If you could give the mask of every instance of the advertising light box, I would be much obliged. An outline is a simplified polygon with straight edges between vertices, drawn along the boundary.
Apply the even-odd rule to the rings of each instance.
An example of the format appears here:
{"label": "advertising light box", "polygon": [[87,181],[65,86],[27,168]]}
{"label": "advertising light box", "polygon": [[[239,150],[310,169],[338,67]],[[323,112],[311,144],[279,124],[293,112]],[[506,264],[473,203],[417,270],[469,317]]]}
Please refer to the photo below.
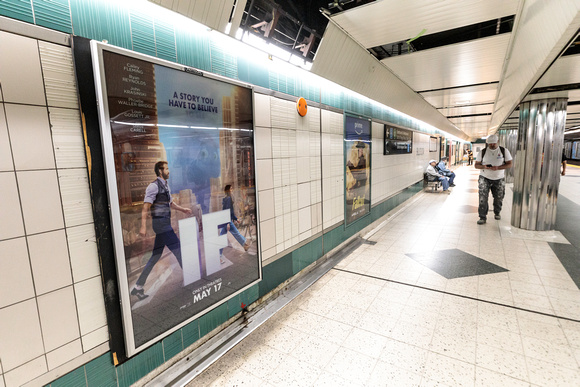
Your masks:
{"label": "advertising light box", "polygon": [[253,91],[248,86],[175,64],[92,41],[92,47],[110,210],[127,354],[131,356],[255,284],[261,279],[254,150]]}

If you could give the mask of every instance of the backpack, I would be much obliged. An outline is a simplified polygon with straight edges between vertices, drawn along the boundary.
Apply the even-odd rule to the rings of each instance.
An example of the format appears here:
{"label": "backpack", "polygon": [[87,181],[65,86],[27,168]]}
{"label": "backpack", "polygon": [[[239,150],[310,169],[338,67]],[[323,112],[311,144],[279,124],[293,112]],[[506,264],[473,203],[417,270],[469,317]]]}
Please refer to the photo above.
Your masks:
{"label": "backpack", "polygon": [[[487,145],[486,147],[482,149],[481,154],[481,158],[480,162],[482,162],[486,152],[487,148]],[[501,153],[504,158],[504,165],[505,163],[505,148],[501,146],[499,146],[500,151]]]}

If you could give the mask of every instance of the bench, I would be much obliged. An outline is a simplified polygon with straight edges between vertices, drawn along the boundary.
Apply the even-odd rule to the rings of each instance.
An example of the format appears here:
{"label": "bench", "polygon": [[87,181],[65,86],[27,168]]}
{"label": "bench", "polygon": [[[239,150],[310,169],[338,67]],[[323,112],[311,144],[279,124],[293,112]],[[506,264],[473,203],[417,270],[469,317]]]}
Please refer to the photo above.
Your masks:
{"label": "bench", "polygon": [[437,191],[439,187],[443,186],[442,185],[441,181],[437,180],[435,180],[435,178],[430,176],[426,173],[424,173],[423,183],[423,187],[425,191],[426,190],[430,187],[432,192]]}

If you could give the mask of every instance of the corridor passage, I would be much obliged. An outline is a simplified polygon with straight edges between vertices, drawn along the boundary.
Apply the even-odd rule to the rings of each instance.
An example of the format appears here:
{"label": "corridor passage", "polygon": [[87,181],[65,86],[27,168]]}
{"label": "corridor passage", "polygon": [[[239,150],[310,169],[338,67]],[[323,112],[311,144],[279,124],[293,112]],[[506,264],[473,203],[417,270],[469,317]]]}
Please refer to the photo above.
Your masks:
{"label": "corridor passage", "polygon": [[[477,225],[477,170],[466,166],[457,169],[456,185],[451,194],[422,192],[390,213],[389,218],[351,253],[319,280],[191,382],[190,386],[531,386],[580,386],[580,241],[565,238],[578,238],[578,228],[544,232],[534,232],[511,228],[512,183],[507,185],[501,221],[493,220],[493,212],[485,225]],[[559,209],[572,216],[580,215],[580,168],[570,165],[561,182]],[[564,214],[559,225],[570,227],[571,219]]]}

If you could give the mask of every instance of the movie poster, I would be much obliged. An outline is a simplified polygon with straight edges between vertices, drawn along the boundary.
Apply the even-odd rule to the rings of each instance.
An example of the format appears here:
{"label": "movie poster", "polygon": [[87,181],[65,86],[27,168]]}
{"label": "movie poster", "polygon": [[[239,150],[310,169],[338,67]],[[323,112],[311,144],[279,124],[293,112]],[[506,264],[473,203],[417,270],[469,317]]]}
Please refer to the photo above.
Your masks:
{"label": "movie poster", "polygon": [[258,240],[253,127],[252,89],[208,77],[197,71],[156,63],[155,59],[102,48],[99,67],[103,109],[101,119],[114,236],[128,353],[130,356],[198,316],[258,282],[261,276]]}
{"label": "movie poster", "polygon": [[345,115],[345,224],[348,225],[366,215],[370,213],[370,186],[371,154],[371,120],[364,118]]}

